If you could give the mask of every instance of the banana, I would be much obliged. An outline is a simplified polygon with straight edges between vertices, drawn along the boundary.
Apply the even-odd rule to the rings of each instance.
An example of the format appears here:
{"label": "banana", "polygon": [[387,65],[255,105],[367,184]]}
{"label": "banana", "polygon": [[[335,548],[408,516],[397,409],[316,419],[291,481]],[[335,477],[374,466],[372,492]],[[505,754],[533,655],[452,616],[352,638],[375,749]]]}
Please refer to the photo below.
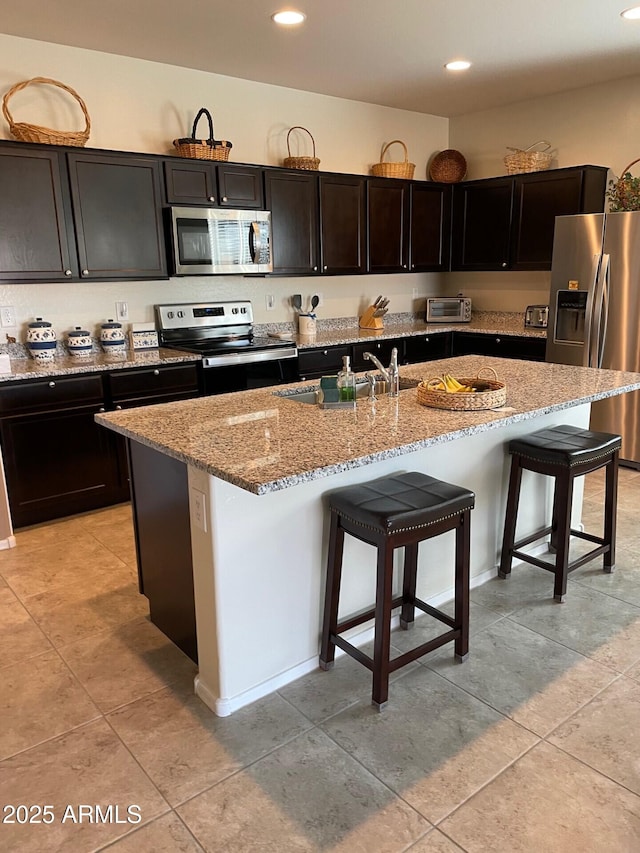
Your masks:
{"label": "banana", "polygon": [[456,393],[466,389],[467,386],[465,386],[449,374],[445,374],[443,378],[444,380],[446,390],[451,393]]}

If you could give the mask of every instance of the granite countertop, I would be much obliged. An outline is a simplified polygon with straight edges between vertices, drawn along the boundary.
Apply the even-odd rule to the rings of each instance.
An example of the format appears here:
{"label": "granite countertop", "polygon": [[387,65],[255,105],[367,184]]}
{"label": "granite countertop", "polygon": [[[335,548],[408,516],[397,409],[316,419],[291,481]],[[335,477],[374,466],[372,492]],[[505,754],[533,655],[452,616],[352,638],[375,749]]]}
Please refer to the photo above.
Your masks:
{"label": "granite countertop", "polygon": [[100,351],[96,351],[87,357],[78,357],[58,354],[53,362],[39,362],[30,357],[10,357],[11,373],[0,375],[0,383],[20,380],[33,379],[126,369],[157,366],[175,363],[200,361],[200,355],[171,349],[160,348],[156,349],[133,351],[129,350],[121,354],[107,355]]}
{"label": "granite countertop", "polygon": [[288,391],[299,392],[317,386],[306,382],[96,415],[96,421],[121,434],[254,493],[264,494],[343,471],[531,418],[640,388],[640,373],[627,373],[564,365],[477,356],[462,357],[404,366],[400,370],[401,379],[419,381],[447,372],[460,377],[473,377],[482,366],[492,366],[507,389],[506,409],[499,411],[458,412],[424,407],[418,403],[415,387],[401,391],[397,398],[382,397],[374,402],[364,397],[353,409],[325,410],[281,396]]}
{"label": "granite countertop", "polygon": [[533,329],[524,327],[524,314],[520,312],[473,312],[471,323],[425,323],[421,316],[410,314],[390,314],[385,317],[385,327],[381,330],[364,330],[359,328],[357,318],[348,318],[332,320],[319,320],[316,336],[305,336],[296,334],[293,326],[287,328],[264,326],[265,333],[271,331],[290,332],[290,338],[295,340],[299,349],[305,349],[336,345],[447,332],[455,330],[487,334],[503,334],[546,339],[546,329]]}

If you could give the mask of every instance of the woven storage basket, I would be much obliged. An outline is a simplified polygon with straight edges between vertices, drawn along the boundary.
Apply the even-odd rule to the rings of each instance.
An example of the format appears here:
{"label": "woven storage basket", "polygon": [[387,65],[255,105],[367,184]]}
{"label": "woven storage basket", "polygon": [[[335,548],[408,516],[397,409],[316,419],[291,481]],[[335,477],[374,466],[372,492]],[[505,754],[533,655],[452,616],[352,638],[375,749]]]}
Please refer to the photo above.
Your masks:
{"label": "woven storage basket", "polygon": [[[173,140],[173,144],[177,151],[178,156],[186,158],[224,161],[228,160],[232,143],[225,140],[215,140],[214,135],[212,116],[206,108],[201,108],[195,118],[192,130],[192,137]],[[205,139],[196,139],[196,133],[198,121],[202,116],[206,116],[209,127],[209,137]]]}
{"label": "woven storage basket", "polygon": [[467,169],[467,163],[465,158],[459,151],[452,149],[447,149],[439,153],[434,157],[429,170],[430,177],[434,181],[448,183],[455,183],[463,180],[466,175]]}
{"label": "woven storage basket", "polygon": [[[450,410],[467,411],[476,411],[490,409],[504,405],[506,401],[506,387],[505,383],[498,381],[496,371],[492,368],[487,367],[479,369],[475,378],[456,377],[463,385],[472,385],[476,384],[488,390],[472,392],[460,392],[454,393],[438,390],[431,386],[444,380],[440,377],[421,382],[417,387],[417,395],[418,403],[424,406]],[[491,371],[493,379],[480,378],[480,374],[484,371]]]}
{"label": "woven storage basket", "polygon": [[[300,126],[295,126],[290,128],[287,134],[287,147],[288,155],[283,162],[283,167],[288,168],[302,170],[319,170],[320,159],[316,157],[316,151],[314,138],[308,129]],[[290,133],[295,130],[301,130],[307,133],[311,139],[313,148],[313,156],[291,156],[290,143]]]}
{"label": "woven storage basket", "polygon": [[[547,170],[550,166],[553,157],[552,153],[548,153],[551,147],[550,143],[543,140],[540,140],[524,150],[507,146],[508,149],[514,153],[504,156],[504,162],[507,170],[507,174],[528,173]],[[535,147],[541,145],[545,146],[543,150],[533,151]]]}
{"label": "woven storage basket", "polygon": [[[89,138],[91,126],[89,114],[85,103],[75,90],[54,79],[42,77],[36,77],[16,84],[7,91],[3,97],[2,110],[4,116],[9,125],[11,134],[18,140],[24,142],[50,144],[55,145],[84,146]],[[13,95],[32,84],[46,84],[55,86],[64,90],[74,97],[80,106],[85,118],[85,129],[81,131],[60,131],[25,122],[15,123],[8,107],[9,100]]]}
{"label": "woven storage basket", "polygon": [[[393,140],[382,147],[380,159],[380,162],[372,166],[372,174],[379,177],[388,177],[408,179],[412,179],[414,174],[415,164],[408,162],[408,153],[406,145],[400,140]],[[402,145],[404,152],[404,160],[400,161],[382,162],[389,147],[396,143]]]}

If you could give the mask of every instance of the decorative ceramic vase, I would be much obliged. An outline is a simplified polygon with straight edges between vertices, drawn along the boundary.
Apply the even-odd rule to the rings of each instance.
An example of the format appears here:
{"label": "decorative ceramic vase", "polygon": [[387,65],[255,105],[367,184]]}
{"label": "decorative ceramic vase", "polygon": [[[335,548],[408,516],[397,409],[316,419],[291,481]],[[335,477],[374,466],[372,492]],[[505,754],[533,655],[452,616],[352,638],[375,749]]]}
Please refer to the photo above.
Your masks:
{"label": "decorative ceramic vase", "polygon": [[67,338],[67,345],[69,354],[75,357],[86,357],[91,355],[93,350],[93,342],[90,333],[86,330],[81,329],[78,325],[74,330],[69,332]]}
{"label": "decorative ceramic vase", "polygon": [[27,341],[27,346],[32,357],[39,362],[50,362],[54,360],[57,346],[57,340],[55,331],[50,322],[45,321],[41,318],[36,318],[34,322],[28,323]]}
{"label": "decorative ceramic vase", "polygon": [[110,354],[122,353],[126,352],[126,347],[125,336],[121,324],[110,319],[107,322],[102,324],[100,336],[101,345],[105,353]]}

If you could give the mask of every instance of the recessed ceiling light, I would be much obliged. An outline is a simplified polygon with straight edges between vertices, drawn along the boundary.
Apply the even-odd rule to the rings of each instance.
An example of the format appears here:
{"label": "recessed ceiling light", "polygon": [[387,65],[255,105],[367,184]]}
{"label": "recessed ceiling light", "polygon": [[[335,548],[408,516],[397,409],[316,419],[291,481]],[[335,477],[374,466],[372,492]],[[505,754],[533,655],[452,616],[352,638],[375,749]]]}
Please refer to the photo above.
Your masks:
{"label": "recessed ceiling light", "polygon": [[457,60],[446,63],[444,67],[448,70],[453,71],[461,71],[469,69],[471,67],[471,63],[469,61],[461,60]]}
{"label": "recessed ceiling light", "polygon": [[640,6],[636,6],[628,9],[622,12],[621,15],[624,18],[628,20],[640,20]]}
{"label": "recessed ceiling light", "polygon": [[306,19],[306,15],[296,10],[283,10],[272,15],[273,21],[278,24],[288,26],[297,25],[302,23]]}

